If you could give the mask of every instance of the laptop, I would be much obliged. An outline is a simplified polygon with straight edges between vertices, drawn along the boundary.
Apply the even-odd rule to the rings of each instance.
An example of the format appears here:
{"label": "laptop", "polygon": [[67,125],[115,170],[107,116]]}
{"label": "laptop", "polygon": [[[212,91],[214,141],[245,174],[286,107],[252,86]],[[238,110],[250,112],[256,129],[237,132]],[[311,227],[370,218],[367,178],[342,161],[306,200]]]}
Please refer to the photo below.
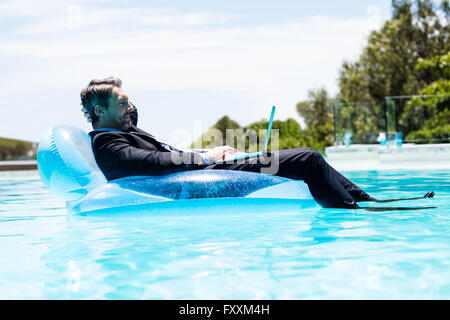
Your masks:
{"label": "laptop", "polygon": [[220,163],[237,160],[244,159],[246,159],[260,156],[268,151],[267,150],[267,149],[270,137],[271,130],[275,111],[276,107],[274,105],[272,108],[271,115],[269,121],[266,135],[263,150],[260,152],[251,153],[247,153],[239,152],[231,154],[226,154],[226,155],[223,161],[216,161],[216,163]]}

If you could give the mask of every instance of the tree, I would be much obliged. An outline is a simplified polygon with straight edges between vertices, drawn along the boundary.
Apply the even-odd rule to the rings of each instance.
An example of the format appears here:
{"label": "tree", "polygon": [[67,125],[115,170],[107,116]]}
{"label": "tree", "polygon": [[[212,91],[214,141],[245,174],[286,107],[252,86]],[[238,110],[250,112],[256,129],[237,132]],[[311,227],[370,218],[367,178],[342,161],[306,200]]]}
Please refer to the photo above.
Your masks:
{"label": "tree", "polygon": [[4,138],[0,138],[0,160],[7,160],[28,159],[32,158],[35,159],[36,149],[36,143],[13,139]]}
{"label": "tree", "polygon": [[[366,101],[381,102],[387,96],[412,95],[417,93],[428,82],[425,76],[414,69],[420,59],[428,59],[434,56],[447,53],[450,48],[448,39],[449,31],[448,19],[449,5],[447,0],[443,1],[439,9],[430,0],[415,0],[414,4],[410,1],[401,1],[396,0],[392,1],[393,13],[392,19],[386,21],[380,30],[372,31],[368,38],[367,44],[359,58],[355,63],[344,61],[338,79],[340,90],[338,97],[340,101],[346,102],[357,101]],[[402,107],[397,112],[402,113]]]}
{"label": "tree", "polygon": [[[269,120],[265,119],[251,123],[245,127],[240,127],[237,122],[231,119],[227,115],[220,119],[204,134],[195,142],[190,146],[193,148],[200,146],[203,148],[210,148],[227,144],[241,151],[250,152],[260,151],[265,140]],[[289,118],[285,121],[275,120],[272,125],[272,131],[268,146],[269,152],[272,148],[272,141],[275,135],[278,141],[278,146],[273,145],[278,150],[311,146],[308,143],[312,141],[307,134],[294,119]]]}
{"label": "tree", "polygon": [[[271,150],[272,145],[272,141],[278,133],[278,146],[274,146],[279,150],[305,147],[309,147],[306,131],[302,130],[299,124],[292,118],[288,118],[286,121],[275,120],[272,125],[272,131],[268,146],[268,150]],[[247,150],[250,151],[260,151],[262,147],[262,143],[264,143],[268,125],[268,120],[262,120],[250,124],[243,129],[247,136],[246,140]],[[250,141],[250,131],[257,133],[257,141],[259,145],[252,144]]]}
{"label": "tree", "polygon": [[[375,106],[365,116],[367,121],[355,120],[363,108],[361,105],[357,108],[346,110],[352,118],[352,126],[367,135],[377,127],[381,128],[380,111],[386,97],[410,95],[426,92],[436,92],[427,87],[432,83],[445,75],[436,71],[436,59],[440,59],[450,51],[450,43],[448,38],[450,33],[449,18],[449,0],[442,1],[438,9],[432,1],[426,0],[407,1],[403,0],[392,0],[393,15],[391,19],[385,22],[381,29],[372,31],[368,38],[368,42],[360,56],[355,62],[344,61],[338,79],[340,90],[337,98],[342,102],[370,102]],[[417,130],[419,125],[433,113],[418,110],[419,99],[406,105],[407,99],[397,99],[395,103],[395,127],[402,130],[405,136],[412,130]],[[434,64],[435,68],[426,68],[429,64]],[[372,125],[373,121],[378,122],[376,126]]]}
{"label": "tree", "polygon": [[225,145],[226,139],[226,130],[229,129],[235,130],[240,128],[240,125],[235,121],[231,119],[226,115],[221,118],[205,133],[195,141],[191,144],[191,148],[213,148],[213,147]]}
{"label": "tree", "polygon": [[431,59],[419,59],[416,69],[417,72],[422,72],[428,79],[435,80],[420,91],[421,96],[414,97],[406,102],[404,110],[399,122],[402,128],[405,133],[406,139],[450,139],[450,52],[444,55],[432,57]]}
{"label": "tree", "polygon": [[231,119],[227,116],[223,116],[223,117],[219,119],[213,127],[216,129],[218,129],[225,137],[226,133],[226,130],[229,129],[239,129],[240,127],[240,125],[235,121]]}
{"label": "tree", "polygon": [[304,119],[306,126],[305,135],[309,137],[310,148],[311,147],[320,149],[333,144],[334,140],[333,117],[333,112],[331,102],[327,92],[324,88],[321,88],[316,90],[309,90],[308,95],[309,100],[297,103],[296,108],[298,113]]}

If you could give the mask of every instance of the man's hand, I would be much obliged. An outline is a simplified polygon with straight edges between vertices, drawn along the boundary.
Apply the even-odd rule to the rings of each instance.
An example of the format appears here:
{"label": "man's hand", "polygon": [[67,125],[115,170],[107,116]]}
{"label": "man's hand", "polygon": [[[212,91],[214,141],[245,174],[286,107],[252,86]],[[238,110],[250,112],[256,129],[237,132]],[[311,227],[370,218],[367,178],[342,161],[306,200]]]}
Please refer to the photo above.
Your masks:
{"label": "man's hand", "polygon": [[223,160],[225,159],[225,155],[228,153],[232,154],[237,152],[237,150],[229,146],[219,146],[221,147],[216,147],[210,150],[206,153],[209,157],[211,165],[213,163],[214,163],[219,160]]}

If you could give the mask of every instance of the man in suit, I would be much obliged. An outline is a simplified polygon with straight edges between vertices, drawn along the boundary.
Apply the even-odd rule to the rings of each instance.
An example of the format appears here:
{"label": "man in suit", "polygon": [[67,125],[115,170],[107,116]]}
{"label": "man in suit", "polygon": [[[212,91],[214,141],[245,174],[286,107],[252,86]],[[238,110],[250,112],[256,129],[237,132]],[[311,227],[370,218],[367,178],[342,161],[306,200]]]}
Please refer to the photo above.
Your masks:
{"label": "man in suit", "polygon": [[278,161],[275,174],[283,177],[305,181],[309,188],[314,198],[322,207],[345,208],[356,209],[360,207],[355,203],[361,201],[377,201],[331,167],[318,152],[308,148],[304,148],[269,152],[262,158],[256,158],[230,163],[216,162],[223,160],[225,153],[233,153],[238,150],[228,146],[217,147],[203,153],[182,151],[160,141],[150,134],[137,127],[137,112],[135,107],[130,103],[126,94],[121,88],[122,83],[120,79],[111,77],[103,80],[92,80],[86,88],[82,90],[81,97],[84,114],[92,123],[94,131],[90,132],[95,159],[108,180],[137,175],[162,175],[189,170],[218,169],[260,172],[274,161]]}
{"label": "man in suit", "polygon": [[95,158],[100,168],[108,180],[134,175],[164,175],[180,171],[199,169],[203,169],[209,164],[221,159],[225,152],[235,153],[236,149],[226,146],[214,148],[206,153],[184,152],[159,141],[152,135],[136,127],[137,121],[137,109],[128,101],[128,97],[121,88],[121,80],[113,77],[101,80],[92,80],[88,86],[82,91],[81,96],[84,111],[86,116],[92,124],[94,131],[90,132]]}

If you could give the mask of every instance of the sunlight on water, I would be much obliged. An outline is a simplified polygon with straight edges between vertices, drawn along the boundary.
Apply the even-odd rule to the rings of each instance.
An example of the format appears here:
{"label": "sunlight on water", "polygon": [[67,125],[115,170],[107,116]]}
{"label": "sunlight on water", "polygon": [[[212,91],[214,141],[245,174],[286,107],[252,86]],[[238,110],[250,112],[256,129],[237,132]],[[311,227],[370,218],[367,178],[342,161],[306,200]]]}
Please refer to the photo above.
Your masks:
{"label": "sunlight on water", "polygon": [[71,216],[66,214],[65,203],[48,192],[40,180],[37,172],[0,172],[0,299],[337,299],[450,299],[450,171],[370,171],[344,173],[348,177],[374,196],[380,198],[417,196],[433,189],[436,198],[402,202],[401,206],[430,205],[439,207],[434,210],[375,212],[315,208],[269,212],[263,208],[208,214],[205,208],[200,208],[190,216],[183,215],[113,216]]}

